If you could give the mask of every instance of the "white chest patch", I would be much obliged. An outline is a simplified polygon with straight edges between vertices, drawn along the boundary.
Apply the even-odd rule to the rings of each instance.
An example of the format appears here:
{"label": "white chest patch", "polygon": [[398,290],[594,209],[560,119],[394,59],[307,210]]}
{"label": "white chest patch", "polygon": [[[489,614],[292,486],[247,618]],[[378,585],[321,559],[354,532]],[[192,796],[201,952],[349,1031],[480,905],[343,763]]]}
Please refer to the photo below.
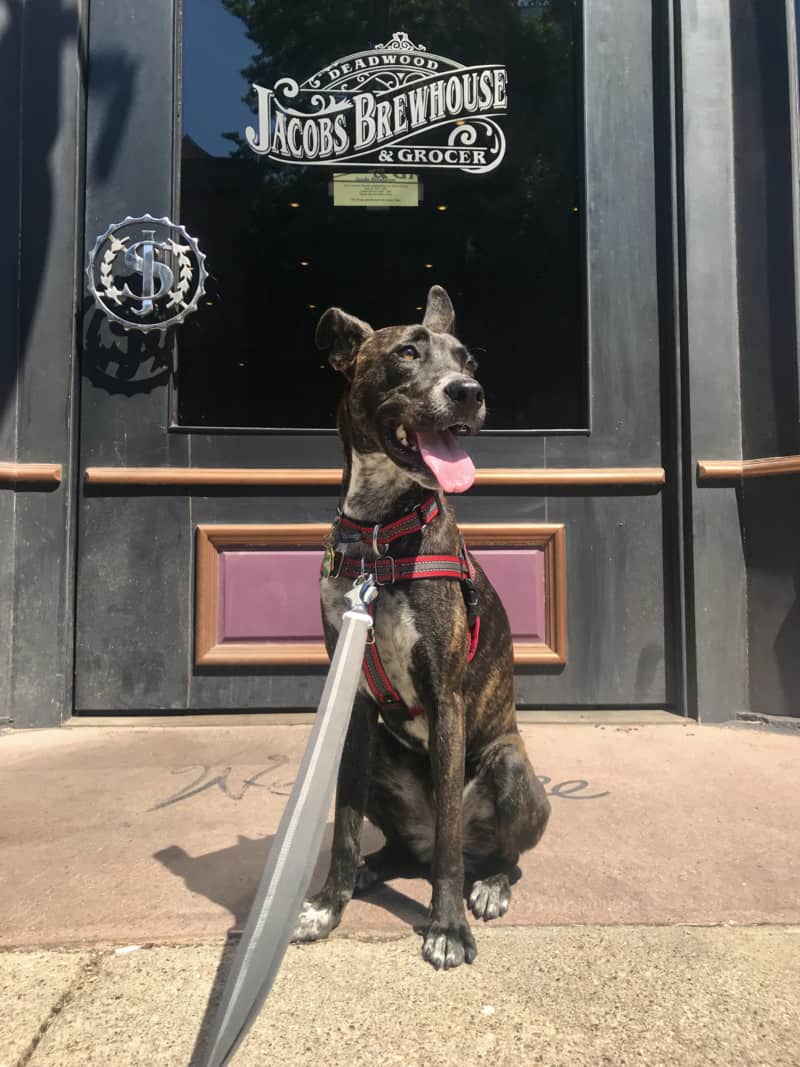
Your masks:
{"label": "white chest patch", "polygon": [[423,714],[410,719],[404,728],[405,733],[419,741],[426,749],[428,747],[429,737],[429,730],[427,718],[423,711]]}
{"label": "white chest patch", "polygon": [[[382,665],[390,681],[407,707],[411,708],[421,703],[413,683],[411,669],[413,649],[422,637],[416,626],[414,614],[410,606],[408,596],[400,590],[395,590],[391,593],[380,593],[376,602],[376,620],[374,633]],[[341,617],[347,605],[344,596],[349,587],[350,582],[322,580],[321,593],[323,611],[326,617],[338,630],[341,624]],[[409,719],[403,729],[407,734],[426,745],[428,741],[428,723],[424,714]],[[359,685],[360,691],[372,695],[362,675]]]}
{"label": "white chest patch", "polygon": [[[411,670],[413,649],[421,637],[415,623],[415,617],[406,594],[400,591],[394,591],[392,596],[379,597],[376,615],[375,637],[382,664],[390,681],[408,708],[421,704],[413,682]],[[427,745],[428,737],[428,726],[426,718],[423,714],[409,719],[404,728],[406,733]]]}

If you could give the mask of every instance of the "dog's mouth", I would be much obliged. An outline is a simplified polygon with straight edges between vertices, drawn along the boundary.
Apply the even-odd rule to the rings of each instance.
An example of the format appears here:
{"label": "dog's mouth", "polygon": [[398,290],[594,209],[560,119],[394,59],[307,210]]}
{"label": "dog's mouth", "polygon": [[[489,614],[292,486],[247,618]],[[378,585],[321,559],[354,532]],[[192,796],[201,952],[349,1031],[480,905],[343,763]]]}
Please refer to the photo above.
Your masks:
{"label": "dog's mouth", "polygon": [[470,457],[457,442],[457,436],[475,432],[468,424],[455,424],[445,428],[413,430],[404,424],[393,424],[387,428],[384,437],[384,445],[388,454],[400,466],[412,472],[431,474],[445,492],[460,493],[470,488],[475,480],[475,468]]}

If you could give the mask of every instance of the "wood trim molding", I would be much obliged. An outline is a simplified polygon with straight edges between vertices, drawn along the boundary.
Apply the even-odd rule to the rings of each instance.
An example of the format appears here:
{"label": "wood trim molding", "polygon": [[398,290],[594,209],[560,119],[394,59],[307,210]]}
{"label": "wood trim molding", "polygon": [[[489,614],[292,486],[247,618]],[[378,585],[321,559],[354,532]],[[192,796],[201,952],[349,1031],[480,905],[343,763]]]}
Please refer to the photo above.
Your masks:
{"label": "wood trim molding", "polygon": [[762,477],[800,473],[800,454],[780,457],[771,457],[758,459],[721,461],[699,460],[697,466],[699,481],[729,481],[733,479]]}
{"label": "wood trim molding", "polygon": [[[238,546],[282,548],[319,547],[320,555],[330,529],[329,524],[302,524],[198,525],[197,530],[195,621],[195,665],[200,666],[324,666],[329,662],[324,643],[246,642],[219,642],[218,637],[219,552],[222,547]],[[517,665],[545,664],[565,665],[567,656],[565,531],[564,525],[526,524],[491,524],[469,523],[460,526],[467,544],[473,547],[543,547],[545,555],[546,636],[544,643],[514,641],[514,658]]]}
{"label": "wood trim molding", "polygon": [[61,483],[62,477],[62,465],[55,463],[8,463],[2,462],[0,466],[0,486],[7,483],[14,484],[42,484],[57,485]]}
{"label": "wood trim molding", "polygon": [[[232,468],[124,467],[88,467],[85,472],[86,485],[189,486],[340,486],[342,471],[338,468]],[[666,479],[664,467],[619,467],[613,468],[487,468],[476,471],[476,486],[497,485],[587,486],[664,485]]]}
{"label": "wood trim molding", "polygon": [[595,468],[485,468],[476,472],[476,485],[611,486],[639,485],[662,486],[667,481],[664,467],[600,467]]}
{"label": "wood trim molding", "polygon": [[278,486],[327,485],[338,487],[341,483],[341,468],[207,468],[149,467],[118,468],[90,467],[85,470],[86,485],[212,486]]}

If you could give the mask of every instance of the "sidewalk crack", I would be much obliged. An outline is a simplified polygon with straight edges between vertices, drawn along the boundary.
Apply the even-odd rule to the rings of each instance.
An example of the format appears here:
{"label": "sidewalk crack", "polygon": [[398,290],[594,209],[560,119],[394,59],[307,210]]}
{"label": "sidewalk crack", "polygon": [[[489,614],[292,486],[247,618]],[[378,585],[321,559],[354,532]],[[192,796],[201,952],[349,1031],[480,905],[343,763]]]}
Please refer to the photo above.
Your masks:
{"label": "sidewalk crack", "polygon": [[88,980],[99,975],[101,965],[104,953],[98,950],[92,950],[84,965],[68,987],[55,1003],[46,1017],[42,1022],[25,1050],[15,1063],[13,1067],[26,1067],[31,1061],[39,1045],[55,1021],[68,1005],[74,1001],[82,990]]}

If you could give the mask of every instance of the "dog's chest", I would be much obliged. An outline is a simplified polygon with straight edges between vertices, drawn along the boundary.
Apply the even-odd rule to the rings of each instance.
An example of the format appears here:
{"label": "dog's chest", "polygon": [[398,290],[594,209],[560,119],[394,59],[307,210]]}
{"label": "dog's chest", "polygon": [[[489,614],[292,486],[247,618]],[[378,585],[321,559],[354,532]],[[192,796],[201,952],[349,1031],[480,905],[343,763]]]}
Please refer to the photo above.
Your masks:
{"label": "dog's chest", "polygon": [[[403,590],[393,589],[380,592],[376,602],[374,636],[381,663],[388,678],[408,709],[422,707],[413,674],[413,652],[418,642],[424,639],[419,627],[419,621],[408,596]],[[428,734],[427,720],[424,713],[413,716],[405,712],[382,713],[383,722],[401,740],[417,748],[420,744],[427,748]],[[346,605],[344,594],[350,589],[350,582],[322,580],[321,594],[323,611],[327,620],[338,632]],[[371,692],[362,674],[359,685],[360,691],[371,696]]]}

